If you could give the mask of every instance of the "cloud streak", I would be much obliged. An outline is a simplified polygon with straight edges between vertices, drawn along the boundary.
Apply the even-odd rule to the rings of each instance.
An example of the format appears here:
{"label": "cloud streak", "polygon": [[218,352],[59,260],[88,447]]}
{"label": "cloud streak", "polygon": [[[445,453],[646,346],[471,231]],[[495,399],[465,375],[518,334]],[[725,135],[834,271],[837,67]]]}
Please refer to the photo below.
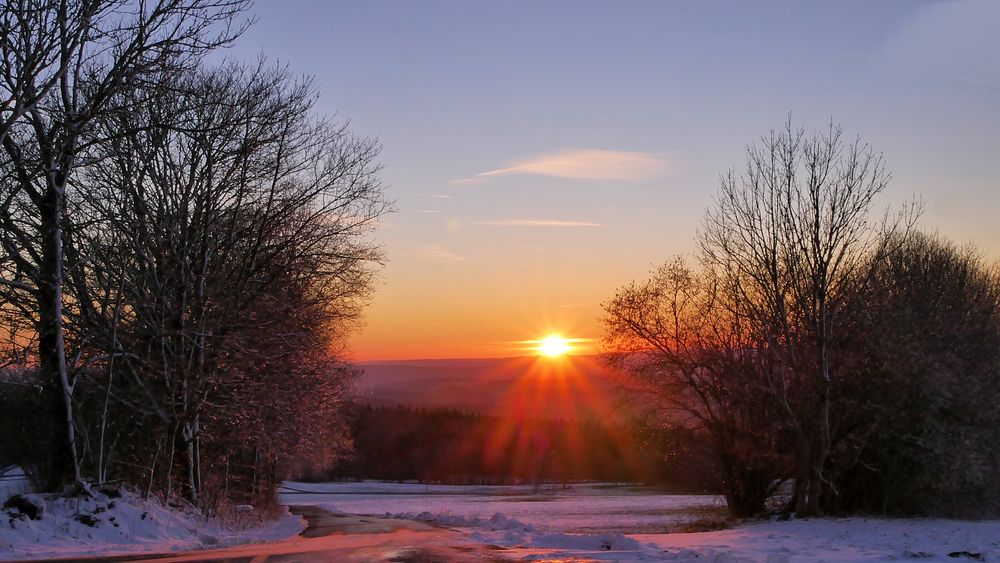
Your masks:
{"label": "cloud streak", "polygon": [[478,177],[469,177],[465,178],[460,178],[452,180],[449,183],[462,186],[467,185],[474,185],[483,182],[483,179]]}
{"label": "cloud streak", "polygon": [[[510,166],[481,173],[476,178],[486,178],[509,175],[531,175],[588,180],[611,180],[633,182],[639,182],[666,175],[671,170],[668,161],[662,154],[638,152],[586,149],[570,149],[544,154],[514,162]],[[457,180],[452,182],[465,182],[475,178]]]}
{"label": "cloud streak", "polygon": [[417,252],[416,257],[421,260],[441,264],[454,264],[464,261],[464,257],[458,254],[448,250],[439,245],[431,245],[422,248]]}
{"label": "cloud streak", "polygon": [[498,220],[480,221],[475,223],[476,225],[502,227],[559,227],[582,228],[602,228],[607,225],[593,222],[566,220],[544,219],[511,219],[509,220]]}

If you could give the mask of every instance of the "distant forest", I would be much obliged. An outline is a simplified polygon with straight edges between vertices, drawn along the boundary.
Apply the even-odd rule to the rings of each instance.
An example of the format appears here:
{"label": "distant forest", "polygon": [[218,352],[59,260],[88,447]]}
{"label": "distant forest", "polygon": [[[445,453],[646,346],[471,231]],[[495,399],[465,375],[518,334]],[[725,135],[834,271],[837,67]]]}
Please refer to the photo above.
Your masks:
{"label": "distant forest", "polygon": [[675,492],[718,492],[722,486],[718,474],[705,470],[709,449],[694,432],[685,429],[667,430],[649,425],[637,420],[625,425],[587,420],[564,420],[477,414],[448,409],[416,409],[404,406],[382,407],[357,404],[350,417],[351,434],[354,440],[354,453],[326,471],[312,471],[301,477],[308,480],[377,479],[384,480],[413,480],[432,483],[467,484],[557,483],[587,481],[635,482],[660,485]]}

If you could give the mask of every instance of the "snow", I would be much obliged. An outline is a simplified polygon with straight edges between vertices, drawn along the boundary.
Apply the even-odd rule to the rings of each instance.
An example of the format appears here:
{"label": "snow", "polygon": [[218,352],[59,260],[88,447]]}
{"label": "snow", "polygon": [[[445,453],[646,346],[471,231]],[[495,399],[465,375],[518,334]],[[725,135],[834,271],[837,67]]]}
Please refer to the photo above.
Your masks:
{"label": "snow", "polygon": [[[368,482],[315,484],[285,483],[280,498],[284,504],[309,504],[362,517],[331,516],[326,525],[336,530],[331,536],[300,538],[263,547],[241,546],[226,552],[243,558],[264,554],[331,553],[332,561],[362,553],[374,561],[395,550],[424,550],[447,561],[448,554],[469,553],[475,548],[494,557],[515,560],[596,561],[662,561],[710,563],[786,563],[916,561],[949,562],[974,561],[1000,561],[1000,521],[964,521],[932,519],[825,518],[747,521],[729,530],[679,534],[684,525],[719,508],[720,499],[710,496],[662,495],[651,489],[594,484],[563,487],[457,487]],[[302,520],[290,515],[257,528],[231,530],[191,512],[179,511],[126,492],[122,498],[58,499],[27,495],[44,502],[46,515],[39,521],[15,518],[0,523],[0,559],[163,552],[222,547],[247,542],[279,542],[303,530]],[[74,518],[86,514],[99,521],[93,528]],[[415,521],[401,526],[401,521],[381,518],[404,518]]]}
{"label": "snow", "polygon": [[395,518],[407,518],[452,527],[477,528],[469,537],[480,543],[512,548],[528,547],[596,551],[637,551],[643,548],[640,543],[620,533],[574,534],[545,532],[498,512],[488,519],[470,518],[459,516],[435,515],[425,512],[415,516],[402,514],[391,515]]}
{"label": "snow", "polygon": [[469,537],[476,542],[508,548],[506,555],[525,560],[542,559],[637,561],[801,563],[897,561],[901,560],[944,561],[969,560],[1000,561],[1000,522],[971,522],[925,519],[822,519],[760,522],[716,532],[659,534],[571,534],[541,531],[498,513],[488,520],[432,515],[424,512],[414,519],[449,526],[470,528]]}
{"label": "snow", "polygon": [[927,561],[972,561],[977,560],[1000,561],[1000,521],[981,521],[977,522],[935,519],[811,518],[799,520],[761,522],[744,525],[730,530],[693,534],[661,534],[632,536],[638,541],[656,546],[667,551],[661,559],[671,561],[737,561],[778,563],[783,562],[808,563],[826,561],[859,562],[912,560]]}
{"label": "snow", "polygon": [[544,485],[537,490],[534,485],[506,486],[461,486],[374,482],[351,483],[308,483],[288,482],[278,491],[281,504],[318,505],[331,511],[383,517],[386,513],[413,516],[425,513],[485,520],[498,512],[541,530],[568,533],[658,533],[673,531],[697,518],[707,510],[721,510],[725,500],[715,495],[667,495],[653,488],[596,483],[590,484],[574,484],[567,488],[557,485]]}
{"label": "snow", "polygon": [[305,522],[299,517],[287,513],[275,520],[251,527],[229,527],[216,520],[210,520],[191,510],[181,510],[167,507],[155,499],[144,499],[131,491],[123,491],[117,499],[100,492],[92,498],[77,497],[72,498],[37,495],[26,495],[30,500],[44,504],[44,516],[36,521],[14,511],[0,511],[0,559],[22,559],[176,551],[221,547],[247,542],[273,542],[297,535],[305,528]]}
{"label": "snow", "polygon": [[710,510],[721,501],[715,497],[661,495],[648,489],[577,484],[567,491],[558,487],[535,494],[534,487],[458,487],[366,482],[317,484],[287,483],[281,495],[284,502],[318,505],[331,510],[396,518],[406,518],[461,530],[474,542],[506,548],[496,554],[516,560],[621,561],[664,561],[710,563],[784,563],[913,561],[1000,561],[1000,521],[977,522],[935,519],[819,518],[778,521],[749,521],[728,530],[696,533],[666,533]]}
{"label": "snow", "polygon": [[9,466],[5,468],[0,467],[0,506],[10,496],[31,492],[31,484],[26,473],[21,467],[15,466]]}

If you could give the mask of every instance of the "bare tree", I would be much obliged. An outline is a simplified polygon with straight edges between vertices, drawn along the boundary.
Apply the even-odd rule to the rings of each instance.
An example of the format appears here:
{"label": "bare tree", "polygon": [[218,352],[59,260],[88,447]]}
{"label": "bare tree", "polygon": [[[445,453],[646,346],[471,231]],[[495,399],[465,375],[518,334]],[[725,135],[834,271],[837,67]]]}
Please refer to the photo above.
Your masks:
{"label": "bare tree", "polygon": [[[92,129],[94,120],[105,114],[130,110],[115,103],[127,99],[118,95],[141,87],[152,75],[162,75],[168,68],[188,68],[209,50],[232,41],[243,28],[234,25],[235,17],[248,6],[247,0],[158,0],[150,3],[119,0],[25,0],[5,3],[0,12],[3,39],[0,43],[0,76],[4,100],[0,120],[0,140],[3,150],[4,193],[0,197],[5,219],[0,236],[4,251],[5,272],[14,276],[0,280],[0,285],[15,292],[4,297],[12,302],[28,297],[34,302],[39,362],[52,399],[53,417],[59,419],[66,446],[58,449],[49,472],[49,487],[54,488],[69,478],[82,490],[87,487],[81,471],[74,422],[74,371],[68,359],[64,321],[64,281],[80,264],[66,264],[67,252],[72,246],[71,229],[67,229],[67,205],[75,171],[92,148],[108,141]],[[118,129],[113,136],[127,136],[131,132]]]}
{"label": "bare tree", "polygon": [[5,3],[0,9],[0,58],[4,60],[2,78],[0,82],[0,142],[4,139],[17,122],[39,107],[69,72],[73,63],[72,54],[85,42],[93,19],[101,17],[101,11],[111,7],[101,2],[55,2],[44,0],[23,0]]}
{"label": "bare tree", "polygon": [[[77,245],[91,257],[82,270],[86,285],[102,291],[87,291],[95,313],[74,309],[71,317],[86,330],[107,374],[109,390],[112,367],[122,374],[112,389],[126,392],[133,409],[148,417],[163,448],[143,449],[155,458],[134,462],[161,467],[162,488],[169,494],[180,488],[196,503],[204,489],[203,436],[209,436],[215,468],[228,455],[219,436],[239,436],[241,445],[256,444],[255,468],[266,452],[272,471],[288,443],[289,424],[314,416],[313,425],[330,421],[349,370],[339,362],[334,348],[360,313],[382,255],[368,237],[380,217],[391,208],[378,179],[378,143],[351,135],[346,125],[312,117],[315,92],[309,81],[294,81],[284,69],[270,70],[261,62],[254,66],[231,65],[177,75],[172,87],[100,122],[101,128],[138,132],[103,145],[104,153],[78,177],[86,197],[80,198],[79,215],[93,220],[78,227]],[[307,423],[299,431],[297,443],[318,445]],[[174,467],[183,467],[183,486],[173,484]],[[320,405],[302,395],[309,391],[329,400]],[[304,411],[292,418],[293,403]],[[283,417],[266,416],[282,409]]]}
{"label": "bare tree", "polygon": [[913,208],[896,215],[872,215],[876,197],[884,191],[890,178],[882,157],[860,140],[845,142],[840,126],[830,125],[824,132],[807,137],[803,129],[793,129],[789,120],[785,128],[748,147],[746,169],[742,176],[731,171],[723,177],[714,207],[707,212],[699,241],[703,265],[713,270],[734,297],[735,313],[751,326],[776,361],[773,370],[766,372],[766,387],[783,408],[787,422],[798,438],[799,469],[796,476],[796,511],[802,514],[817,514],[824,489],[836,490],[826,473],[831,444],[831,398],[842,360],[837,354],[838,321],[847,300],[872,269],[913,222]]}
{"label": "bare tree", "polygon": [[677,425],[704,432],[710,442],[723,479],[728,507],[735,516],[753,516],[761,511],[783,472],[776,428],[781,414],[771,396],[762,391],[761,374],[769,369],[771,360],[741,317],[735,314],[728,295],[710,271],[700,274],[693,271],[678,258],[655,271],[649,280],[623,288],[605,305],[603,345],[605,361],[631,376],[624,381],[625,388],[663,410],[665,419]]}

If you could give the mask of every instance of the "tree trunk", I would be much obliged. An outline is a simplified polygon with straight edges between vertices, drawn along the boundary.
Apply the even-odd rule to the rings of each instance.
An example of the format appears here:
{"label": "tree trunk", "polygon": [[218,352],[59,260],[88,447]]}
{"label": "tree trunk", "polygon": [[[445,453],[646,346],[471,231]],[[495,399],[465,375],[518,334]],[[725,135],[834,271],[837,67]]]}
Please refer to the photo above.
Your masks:
{"label": "tree trunk", "polygon": [[795,482],[795,499],[794,512],[798,515],[803,516],[808,514],[808,504],[811,490],[810,483],[812,474],[810,461],[811,459],[811,448],[806,439],[800,438],[799,450],[798,471]]}
{"label": "tree trunk", "polygon": [[821,512],[821,499],[825,482],[824,473],[830,447],[830,411],[829,380],[824,378],[821,382],[821,400],[819,417],[821,426],[819,436],[819,443],[812,461],[810,480],[809,502],[807,508],[807,514],[814,516]]}
{"label": "tree trunk", "polygon": [[827,307],[824,301],[820,308],[821,320],[820,328],[819,359],[820,370],[819,379],[819,411],[818,415],[819,429],[817,438],[818,442],[811,458],[809,497],[807,508],[807,514],[813,516],[818,515],[821,510],[821,499],[825,481],[824,472],[830,449],[831,439],[831,421],[830,402],[831,374],[829,355],[829,341],[828,337],[829,327],[827,320]]}
{"label": "tree trunk", "polygon": [[40,207],[42,222],[42,261],[39,274],[42,282],[38,288],[39,316],[38,320],[40,368],[50,399],[52,422],[59,441],[53,451],[52,463],[47,485],[50,490],[57,490],[72,479],[73,484],[83,491],[88,490],[81,474],[77,451],[73,407],[73,387],[69,380],[66,363],[62,302],[63,298],[63,239],[62,212],[64,204],[64,186],[60,177],[51,181]]}
{"label": "tree trunk", "polygon": [[182,434],[185,443],[188,487],[189,493],[189,499],[193,504],[198,505],[199,499],[199,490],[197,484],[196,437],[194,428],[191,423],[185,423]]}

